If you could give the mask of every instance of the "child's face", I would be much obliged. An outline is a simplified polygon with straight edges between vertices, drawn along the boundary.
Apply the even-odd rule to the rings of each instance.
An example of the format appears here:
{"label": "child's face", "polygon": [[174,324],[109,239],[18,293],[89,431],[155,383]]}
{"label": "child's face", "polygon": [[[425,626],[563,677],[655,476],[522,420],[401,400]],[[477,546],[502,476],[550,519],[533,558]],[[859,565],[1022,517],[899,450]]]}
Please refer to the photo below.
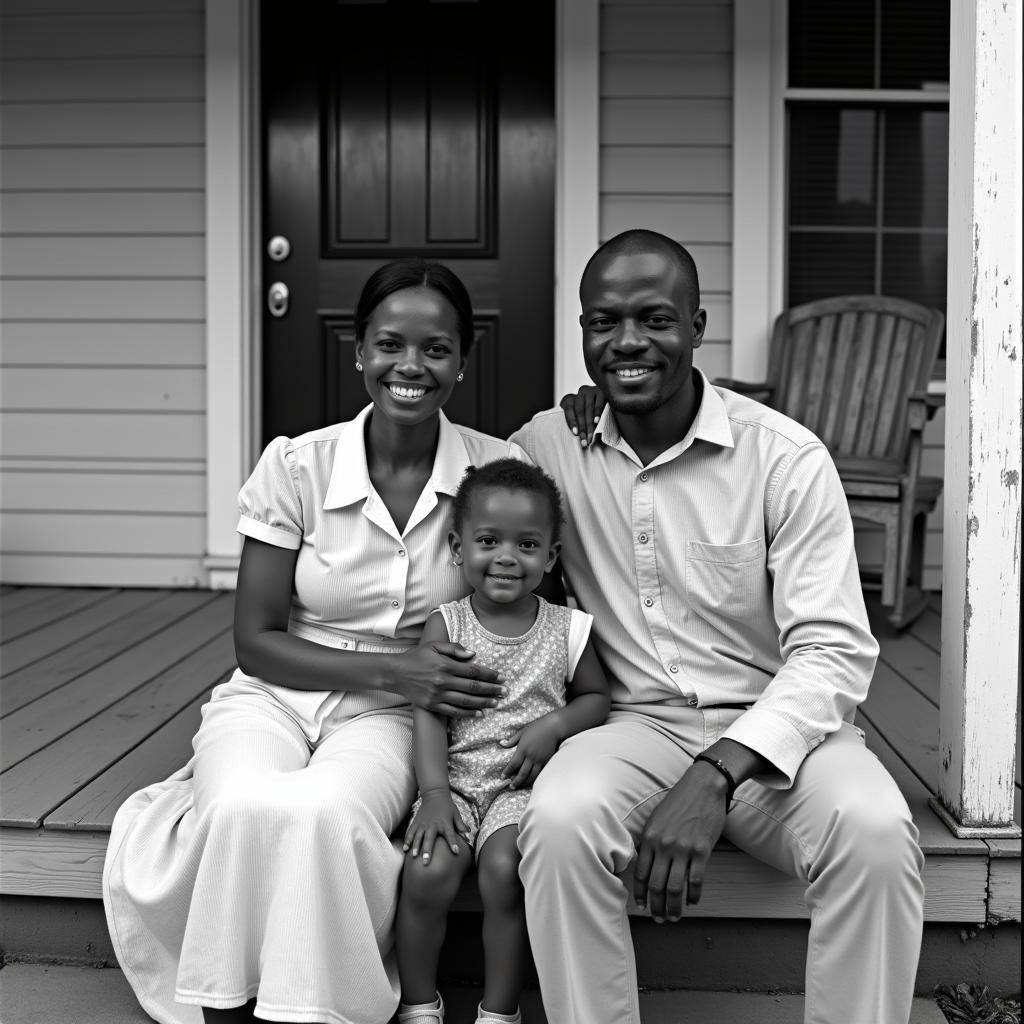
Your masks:
{"label": "child's face", "polygon": [[552,542],[551,512],[545,498],[532,492],[487,487],[474,493],[460,533],[450,532],[449,540],[454,559],[462,564],[465,577],[477,593],[498,604],[508,604],[529,596],[558,557],[558,545]]}

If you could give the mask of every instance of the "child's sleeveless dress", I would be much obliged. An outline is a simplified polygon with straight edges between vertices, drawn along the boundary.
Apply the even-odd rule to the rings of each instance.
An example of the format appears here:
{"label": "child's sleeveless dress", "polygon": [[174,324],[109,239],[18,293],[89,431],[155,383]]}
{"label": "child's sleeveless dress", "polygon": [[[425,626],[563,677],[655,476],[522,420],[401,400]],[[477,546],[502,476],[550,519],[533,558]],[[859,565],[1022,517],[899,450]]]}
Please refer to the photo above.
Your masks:
{"label": "child's sleeveless dress", "polygon": [[439,606],[451,640],[476,653],[475,662],[497,670],[509,692],[497,705],[482,716],[449,719],[449,778],[453,800],[469,830],[468,842],[478,855],[486,839],[498,829],[518,822],[530,798],[530,789],[509,789],[507,780],[500,775],[516,748],[500,746],[500,741],[513,736],[529,723],[565,705],[565,681],[570,680],[589,637],[593,617],[581,611],[551,604],[540,598],[535,624],[521,637],[505,637],[490,632],[479,622],[468,597]]}

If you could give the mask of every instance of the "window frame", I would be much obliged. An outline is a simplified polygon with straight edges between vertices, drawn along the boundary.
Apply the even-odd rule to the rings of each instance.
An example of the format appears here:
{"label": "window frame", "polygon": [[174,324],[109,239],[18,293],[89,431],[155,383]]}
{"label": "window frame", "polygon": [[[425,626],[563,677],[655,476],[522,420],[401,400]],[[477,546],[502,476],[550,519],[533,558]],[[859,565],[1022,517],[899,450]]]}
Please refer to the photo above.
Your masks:
{"label": "window frame", "polygon": [[[732,375],[737,378],[756,380],[765,378],[771,325],[785,306],[788,265],[788,105],[793,102],[851,102],[875,105],[909,104],[922,107],[949,106],[949,87],[914,90],[890,89],[844,89],[788,87],[788,0],[734,0],[733,234],[733,312]],[[945,366],[940,361],[934,375],[935,390],[944,390]]]}

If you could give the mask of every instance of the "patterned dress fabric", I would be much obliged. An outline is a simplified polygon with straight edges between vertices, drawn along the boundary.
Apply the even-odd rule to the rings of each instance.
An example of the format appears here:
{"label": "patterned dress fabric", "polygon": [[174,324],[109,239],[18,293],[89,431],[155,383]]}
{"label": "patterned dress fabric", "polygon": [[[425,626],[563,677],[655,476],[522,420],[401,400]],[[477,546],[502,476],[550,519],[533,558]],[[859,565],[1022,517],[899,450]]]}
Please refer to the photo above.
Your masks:
{"label": "patterned dress fabric", "polygon": [[499,704],[482,716],[449,720],[449,778],[454,802],[470,832],[469,839],[477,854],[495,830],[518,822],[530,798],[530,789],[511,790],[501,772],[514,753],[514,747],[501,747],[500,743],[537,719],[565,705],[565,685],[588,639],[591,617],[585,613],[539,600],[538,614],[532,627],[520,637],[505,637],[490,632],[479,622],[468,597],[440,606],[451,639],[476,652],[476,661],[498,671],[509,691]]}

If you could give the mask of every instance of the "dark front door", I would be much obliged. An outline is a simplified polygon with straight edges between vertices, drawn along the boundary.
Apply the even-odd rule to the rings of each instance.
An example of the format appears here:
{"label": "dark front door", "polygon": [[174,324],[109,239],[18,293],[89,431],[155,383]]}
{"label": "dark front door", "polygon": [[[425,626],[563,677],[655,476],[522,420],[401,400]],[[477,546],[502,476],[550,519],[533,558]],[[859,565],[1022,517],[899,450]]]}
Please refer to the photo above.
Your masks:
{"label": "dark front door", "polygon": [[[472,361],[446,411],[452,419],[504,437],[553,399],[554,167],[554,3],[531,0],[439,2],[424,0],[334,0],[312,4],[265,0],[262,7],[263,201],[263,288],[265,300],[276,283],[287,288],[287,310],[275,317],[263,303],[263,441],[349,418],[369,400],[354,367],[353,311],[362,283],[381,262],[410,253],[446,263],[464,279],[474,303],[477,339]],[[289,255],[277,261],[265,249],[275,235],[288,240]]]}

